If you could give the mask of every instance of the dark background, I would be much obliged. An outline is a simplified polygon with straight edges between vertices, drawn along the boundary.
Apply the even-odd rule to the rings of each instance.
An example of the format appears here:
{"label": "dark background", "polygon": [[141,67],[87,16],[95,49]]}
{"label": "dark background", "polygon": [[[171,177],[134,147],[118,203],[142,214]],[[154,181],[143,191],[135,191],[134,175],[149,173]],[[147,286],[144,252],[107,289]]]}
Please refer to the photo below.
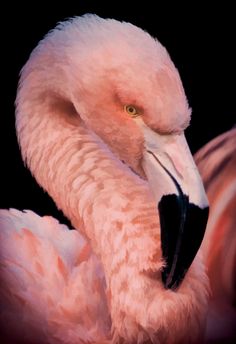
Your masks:
{"label": "dark background", "polygon": [[55,27],[57,22],[69,17],[86,13],[95,13],[103,17],[110,17],[120,20],[128,21],[144,29],[157,38],[167,49],[180,73],[189,102],[193,111],[191,125],[186,134],[192,152],[194,153],[207,142],[219,134],[231,128],[236,121],[235,110],[235,55],[234,51],[235,39],[235,21],[234,10],[226,5],[219,4],[209,8],[189,6],[175,6],[167,3],[166,7],[160,6],[161,2],[155,2],[155,5],[151,5],[147,2],[137,3],[126,2],[126,5],[116,2],[110,2],[110,5],[97,1],[77,1],[77,5],[70,5],[68,1],[51,8],[45,7],[41,4],[28,4],[24,7],[11,9],[2,12],[2,57],[6,60],[2,65],[2,76],[1,81],[3,90],[1,122],[1,149],[0,208],[32,209],[41,215],[50,214],[64,221],[61,215],[56,209],[53,202],[36,183],[22,163],[16,140],[14,124],[14,104],[19,72],[21,68],[27,60],[31,51],[49,30]]}

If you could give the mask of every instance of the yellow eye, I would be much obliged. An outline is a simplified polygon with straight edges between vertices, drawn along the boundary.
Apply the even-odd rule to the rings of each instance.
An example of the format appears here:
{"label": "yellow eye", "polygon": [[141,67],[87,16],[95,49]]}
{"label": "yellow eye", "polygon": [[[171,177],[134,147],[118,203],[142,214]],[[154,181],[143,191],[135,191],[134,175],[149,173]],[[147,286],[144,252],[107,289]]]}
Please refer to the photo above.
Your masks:
{"label": "yellow eye", "polygon": [[125,104],[124,109],[131,117],[137,117],[139,114],[135,106],[131,105],[126,105]]}

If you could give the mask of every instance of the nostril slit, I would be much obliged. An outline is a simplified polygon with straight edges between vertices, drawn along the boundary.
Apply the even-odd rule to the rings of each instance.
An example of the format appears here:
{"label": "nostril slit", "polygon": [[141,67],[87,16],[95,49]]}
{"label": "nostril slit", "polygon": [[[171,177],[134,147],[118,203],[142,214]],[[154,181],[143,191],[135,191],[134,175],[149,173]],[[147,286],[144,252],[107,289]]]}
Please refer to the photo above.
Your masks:
{"label": "nostril slit", "polygon": [[177,165],[173,160],[171,156],[166,152],[165,153],[166,157],[167,156],[171,163],[179,178],[183,180],[184,179],[183,176],[179,170]]}

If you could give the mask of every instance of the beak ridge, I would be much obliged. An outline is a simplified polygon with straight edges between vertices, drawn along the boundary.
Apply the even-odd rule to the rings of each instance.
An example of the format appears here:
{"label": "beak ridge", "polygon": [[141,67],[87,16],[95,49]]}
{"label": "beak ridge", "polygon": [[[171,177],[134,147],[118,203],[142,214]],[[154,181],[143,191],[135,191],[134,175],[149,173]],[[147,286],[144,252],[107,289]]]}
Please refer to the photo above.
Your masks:
{"label": "beak ridge", "polygon": [[201,179],[183,134],[181,135],[160,135],[153,131],[142,122],[138,123],[144,134],[146,149],[143,156],[143,168],[157,204],[160,219],[161,233],[161,240],[162,254],[165,261],[165,266],[162,272],[162,278],[165,288],[176,289],[180,284],[193,261],[201,244],[204,235],[208,217],[208,202]]}

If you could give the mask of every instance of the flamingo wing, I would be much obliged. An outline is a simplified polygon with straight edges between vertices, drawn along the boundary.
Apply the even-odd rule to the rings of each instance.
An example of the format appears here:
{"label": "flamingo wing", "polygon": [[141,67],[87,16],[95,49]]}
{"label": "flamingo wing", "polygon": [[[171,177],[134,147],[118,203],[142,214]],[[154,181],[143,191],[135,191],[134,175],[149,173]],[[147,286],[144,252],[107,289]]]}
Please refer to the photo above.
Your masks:
{"label": "flamingo wing", "polygon": [[92,341],[99,338],[102,340],[108,328],[109,321],[105,293],[105,283],[103,271],[100,262],[91,249],[89,244],[78,231],[70,230],[53,218],[47,216],[41,217],[30,211],[20,211],[13,209],[9,210],[0,210],[0,264],[1,284],[0,288],[1,310],[0,315],[2,336],[13,341],[20,337],[22,342],[35,342],[35,337],[39,343],[74,343]]}

